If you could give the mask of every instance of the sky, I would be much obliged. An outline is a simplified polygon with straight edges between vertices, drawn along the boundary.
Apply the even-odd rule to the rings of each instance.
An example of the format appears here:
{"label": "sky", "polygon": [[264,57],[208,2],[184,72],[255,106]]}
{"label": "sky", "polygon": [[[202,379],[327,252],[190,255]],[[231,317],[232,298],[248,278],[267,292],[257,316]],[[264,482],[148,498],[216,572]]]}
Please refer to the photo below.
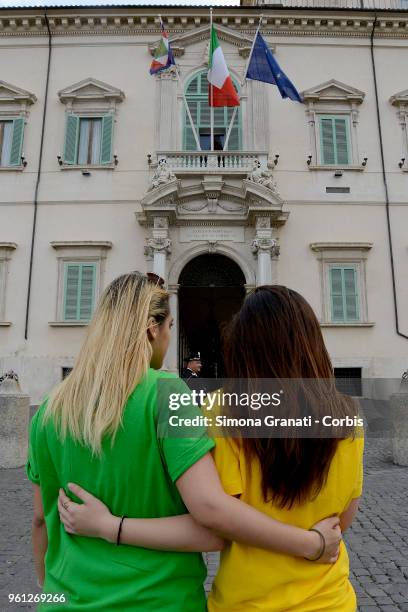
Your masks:
{"label": "sky", "polygon": [[163,6],[167,5],[202,6],[239,6],[240,0],[81,0],[5,0],[0,0],[0,8],[17,7],[29,7],[42,8],[48,6],[80,6],[84,7],[88,6],[121,5],[156,5]]}

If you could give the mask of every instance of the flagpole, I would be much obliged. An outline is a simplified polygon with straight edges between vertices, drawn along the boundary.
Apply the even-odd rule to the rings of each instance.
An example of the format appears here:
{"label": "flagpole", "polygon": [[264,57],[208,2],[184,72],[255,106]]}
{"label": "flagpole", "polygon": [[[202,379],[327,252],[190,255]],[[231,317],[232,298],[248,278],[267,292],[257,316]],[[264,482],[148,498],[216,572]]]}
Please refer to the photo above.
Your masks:
{"label": "flagpole", "polygon": [[[182,91],[182,96],[186,109],[189,121],[191,126],[198,151],[201,151],[201,147],[199,139],[196,130],[187,100],[185,95],[184,86],[178,67],[176,63],[174,63],[177,79]],[[158,16],[162,27],[164,30],[164,25],[160,14]],[[170,40],[169,43],[170,45]]]}
{"label": "flagpole", "polygon": [[[211,151],[214,151],[214,111],[213,100],[214,102],[213,93],[213,85],[210,81],[210,123],[211,129],[210,127],[211,141]],[[212,39],[213,17],[213,10],[214,9],[210,8],[210,44],[211,66],[211,71],[213,68],[213,63],[212,44]]]}

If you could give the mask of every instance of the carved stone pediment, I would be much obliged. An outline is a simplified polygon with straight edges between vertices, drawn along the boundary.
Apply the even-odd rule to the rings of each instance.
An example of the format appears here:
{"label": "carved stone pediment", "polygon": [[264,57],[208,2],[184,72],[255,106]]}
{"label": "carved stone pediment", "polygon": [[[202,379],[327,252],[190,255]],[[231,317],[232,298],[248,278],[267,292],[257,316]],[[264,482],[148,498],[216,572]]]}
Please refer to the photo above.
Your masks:
{"label": "carved stone pediment", "polygon": [[[204,40],[209,40],[210,32],[210,26],[206,25],[182,34],[170,37],[170,42],[174,55],[177,57],[184,55],[186,48],[196,44]],[[216,29],[219,40],[229,43],[237,48],[239,54],[243,57],[248,57],[252,45],[253,39],[249,36],[231,28],[217,24]],[[156,41],[147,45],[152,56],[160,41]]]}
{"label": "carved stone pediment", "polygon": [[176,179],[148,191],[140,203],[140,207],[137,217],[140,225],[153,226],[155,217],[162,215],[167,217],[170,225],[181,226],[199,222],[211,222],[212,224],[253,225],[256,217],[260,213],[269,215],[276,226],[284,223],[290,213],[283,211],[284,202],[277,191],[248,179],[240,180],[228,180],[228,176],[210,175],[192,180],[183,181]]}
{"label": "carved stone pediment", "polygon": [[63,89],[57,92],[61,102],[65,103],[75,101],[110,101],[121,102],[125,96],[124,92],[108,84],[90,77]]}
{"label": "carved stone pediment", "polygon": [[32,104],[36,102],[37,98],[33,93],[10,84],[0,79],[0,103],[13,104],[11,103],[19,104],[23,103],[28,104]]}
{"label": "carved stone pediment", "polygon": [[405,90],[400,92],[393,95],[390,99],[390,103],[395,106],[404,107],[406,106],[408,109],[408,89]]}
{"label": "carved stone pediment", "polygon": [[305,102],[345,102],[361,104],[365,96],[365,93],[355,88],[334,79],[331,80],[306,90],[301,94]]}

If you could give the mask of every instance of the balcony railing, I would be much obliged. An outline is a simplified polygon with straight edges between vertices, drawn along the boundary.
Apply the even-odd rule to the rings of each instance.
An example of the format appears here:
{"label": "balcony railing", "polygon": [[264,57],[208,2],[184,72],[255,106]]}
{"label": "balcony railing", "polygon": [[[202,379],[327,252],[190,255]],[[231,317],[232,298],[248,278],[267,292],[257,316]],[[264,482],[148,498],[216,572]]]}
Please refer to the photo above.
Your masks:
{"label": "balcony railing", "polygon": [[157,153],[157,163],[162,159],[166,160],[168,168],[176,173],[191,173],[214,172],[218,173],[225,172],[231,172],[239,174],[244,174],[253,170],[256,161],[259,161],[261,167],[267,167],[268,152],[240,151],[200,151],[192,152],[188,151],[174,152],[163,151]]}

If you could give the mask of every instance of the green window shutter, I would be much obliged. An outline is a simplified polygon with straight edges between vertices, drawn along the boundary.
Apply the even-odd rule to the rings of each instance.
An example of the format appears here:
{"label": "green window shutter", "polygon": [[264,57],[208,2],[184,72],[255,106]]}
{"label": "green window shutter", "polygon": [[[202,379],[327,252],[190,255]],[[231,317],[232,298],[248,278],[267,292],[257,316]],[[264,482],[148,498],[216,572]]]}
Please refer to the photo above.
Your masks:
{"label": "green window shutter", "polygon": [[89,321],[92,316],[95,299],[96,271],[96,263],[87,264],[83,263],[65,263],[64,301],[63,319],[67,321]]}
{"label": "green window shutter", "polygon": [[350,163],[350,142],[348,124],[348,117],[330,116],[320,117],[321,160],[323,165],[332,165],[336,164],[347,165]]}
{"label": "green window shutter", "polygon": [[348,321],[357,321],[359,318],[358,291],[357,288],[357,272],[355,268],[346,268],[343,270],[344,280],[345,307],[345,319]]}
{"label": "green window shutter", "polygon": [[113,135],[113,131],[114,119],[113,114],[109,114],[102,117],[102,130],[101,149],[101,153],[100,164],[108,164],[112,163],[112,155]]}
{"label": "green window shutter", "polygon": [[349,144],[348,139],[347,118],[335,118],[334,121],[336,148],[336,163],[341,164],[349,164]]}
{"label": "green window shutter", "polygon": [[321,132],[321,145],[322,163],[328,165],[336,163],[335,152],[334,140],[333,125],[331,118],[321,118],[320,122]]}
{"label": "green window shutter", "polygon": [[332,321],[344,321],[343,297],[342,282],[342,268],[331,268],[330,271],[331,300],[332,312]]}
{"label": "green window shutter", "polygon": [[22,153],[22,149],[24,130],[24,117],[19,117],[13,120],[13,130],[11,146],[10,155],[10,159],[9,166],[20,166],[22,163],[21,159]]}
{"label": "green window shutter", "polygon": [[65,264],[65,279],[64,302],[64,320],[69,321],[73,321],[78,320],[77,314],[77,310],[80,278],[80,264]]}
{"label": "green window shutter", "polygon": [[331,316],[332,322],[354,322],[359,320],[359,300],[357,276],[357,271],[355,267],[334,267],[330,268]]}
{"label": "green window shutter", "polygon": [[65,140],[64,145],[64,149],[63,160],[65,164],[73,165],[77,163],[78,148],[79,130],[79,117],[73,114],[67,114],[66,119]]}

